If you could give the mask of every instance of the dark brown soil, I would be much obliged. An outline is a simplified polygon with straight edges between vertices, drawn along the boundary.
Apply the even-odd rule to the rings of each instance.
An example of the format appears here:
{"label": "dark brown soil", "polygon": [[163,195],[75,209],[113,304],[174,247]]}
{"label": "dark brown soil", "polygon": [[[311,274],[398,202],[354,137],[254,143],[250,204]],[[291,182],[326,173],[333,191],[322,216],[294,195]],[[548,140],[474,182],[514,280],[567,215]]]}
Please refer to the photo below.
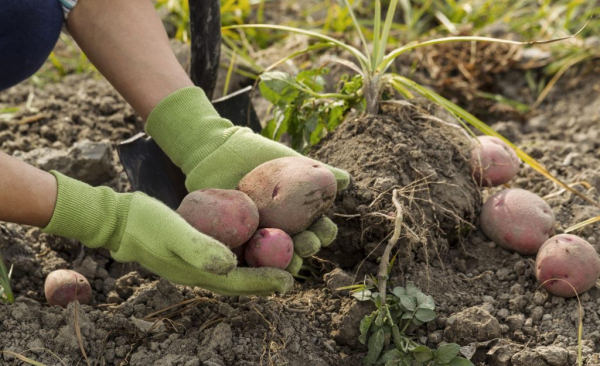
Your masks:
{"label": "dark brown soil", "polygon": [[[351,268],[377,247],[371,258],[375,260],[383,251],[384,245],[380,245],[392,231],[395,212],[391,199],[393,190],[397,189],[401,197],[405,227],[405,244],[420,248],[420,260],[427,261],[429,256],[442,256],[448,251],[448,241],[456,241],[459,232],[468,232],[473,229],[480,205],[480,193],[472,177],[468,158],[471,147],[471,141],[462,128],[435,115],[440,113],[431,105],[421,101],[421,106],[416,104],[387,102],[382,104],[383,115],[359,117],[346,122],[322,141],[311,154],[315,158],[349,171],[355,183],[341,195],[334,214],[341,229],[338,244],[332,247],[331,259],[343,258],[342,266]],[[412,253],[404,251],[404,257],[410,257]]]}

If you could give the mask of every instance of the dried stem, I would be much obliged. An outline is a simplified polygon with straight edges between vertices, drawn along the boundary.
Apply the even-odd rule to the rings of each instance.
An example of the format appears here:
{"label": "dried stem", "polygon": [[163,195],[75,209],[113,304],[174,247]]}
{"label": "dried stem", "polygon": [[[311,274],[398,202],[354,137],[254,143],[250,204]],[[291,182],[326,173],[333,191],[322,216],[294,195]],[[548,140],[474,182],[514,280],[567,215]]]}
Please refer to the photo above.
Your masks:
{"label": "dried stem", "polygon": [[379,292],[380,293],[382,306],[386,303],[386,288],[388,276],[388,270],[390,255],[392,250],[398,242],[401,232],[403,220],[403,210],[398,198],[398,192],[395,188],[392,193],[392,201],[396,209],[396,215],[394,232],[385,249],[380,261],[378,275],[377,274]]}

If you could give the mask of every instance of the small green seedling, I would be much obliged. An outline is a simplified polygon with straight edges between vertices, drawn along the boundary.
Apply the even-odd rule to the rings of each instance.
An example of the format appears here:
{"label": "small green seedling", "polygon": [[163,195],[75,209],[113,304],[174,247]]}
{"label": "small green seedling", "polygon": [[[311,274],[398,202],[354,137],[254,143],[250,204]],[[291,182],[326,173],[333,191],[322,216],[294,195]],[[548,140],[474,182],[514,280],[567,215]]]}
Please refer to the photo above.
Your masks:
{"label": "small green seedling", "polygon": [[385,297],[385,303],[383,303],[381,294],[364,288],[352,294],[360,301],[373,301],[378,308],[361,321],[359,341],[368,347],[367,355],[363,360],[364,365],[407,366],[473,366],[472,362],[465,358],[459,356],[460,346],[456,344],[448,343],[440,345],[437,349],[433,350],[416,342],[412,333],[416,328],[434,320],[437,316],[433,297],[423,294],[414,284],[410,283],[405,287],[395,287]]}

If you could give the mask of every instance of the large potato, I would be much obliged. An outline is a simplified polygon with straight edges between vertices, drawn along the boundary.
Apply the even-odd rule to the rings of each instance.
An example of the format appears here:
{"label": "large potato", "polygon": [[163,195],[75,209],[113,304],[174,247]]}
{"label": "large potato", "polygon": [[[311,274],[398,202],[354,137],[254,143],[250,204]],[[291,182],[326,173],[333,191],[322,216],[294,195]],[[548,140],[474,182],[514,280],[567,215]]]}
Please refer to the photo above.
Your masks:
{"label": "large potato", "polygon": [[44,288],[45,295],[47,302],[51,305],[58,305],[64,308],[66,308],[69,303],[77,300],[83,304],[88,304],[91,300],[92,292],[90,284],[84,276],[74,271],[65,269],[60,269],[51,272],[46,278]]}
{"label": "large potato", "polygon": [[546,202],[534,193],[521,189],[507,189],[499,192],[490,197],[483,206],[480,217],[480,223],[482,231],[499,246],[526,255],[535,254],[539,249],[552,235],[554,231],[555,219],[552,210]]}
{"label": "large potato", "polygon": [[324,165],[303,157],[286,157],[269,161],[259,166],[246,175],[238,185],[238,189],[247,194],[257,205],[260,218],[260,227],[267,228],[278,228],[292,236],[306,229],[333,204],[336,195],[337,185],[335,177]]}
{"label": "large potato", "polygon": [[281,269],[285,269],[289,264],[294,253],[294,248],[292,238],[281,230],[272,228],[264,228],[257,231],[245,246],[245,259],[248,265],[254,267],[272,267]]}
{"label": "large potato", "polygon": [[189,224],[201,232],[214,238],[231,248],[235,248],[245,243],[257,229],[259,221],[258,209],[252,200],[242,192],[234,190],[212,189],[203,189],[189,193],[183,200],[177,211]]}
{"label": "large potato", "polygon": [[[543,244],[538,253],[536,260],[535,275],[541,285],[549,292],[557,296],[566,297],[570,297],[575,296],[575,290],[579,295],[590,289],[595,283],[600,275],[600,260],[596,251],[593,246],[581,238],[574,235],[564,234],[560,234],[551,238]],[[564,282],[566,281],[572,285],[572,286]]]}
{"label": "large potato", "polygon": [[486,187],[494,187],[508,182],[518,173],[520,161],[514,150],[499,138],[490,136],[479,136],[477,139],[479,143],[476,143],[471,153],[472,169],[474,178],[477,184]]}

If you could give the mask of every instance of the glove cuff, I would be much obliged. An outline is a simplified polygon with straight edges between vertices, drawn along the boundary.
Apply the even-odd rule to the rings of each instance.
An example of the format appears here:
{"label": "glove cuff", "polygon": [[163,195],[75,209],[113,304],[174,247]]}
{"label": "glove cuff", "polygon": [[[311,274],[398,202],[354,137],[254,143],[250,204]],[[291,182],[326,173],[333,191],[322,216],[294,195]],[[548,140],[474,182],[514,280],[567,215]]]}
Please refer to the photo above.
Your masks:
{"label": "glove cuff", "polygon": [[91,248],[104,247],[112,251],[118,250],[125,228],[130,204],[133,194],[127,194],[117,193],[107,187],[95,187],[65,176],[58,172],[51,170],[57,181],[58,188],[56,205],[50,222],[42,231],[46,233],[58,235],[79,240],[84,245]]}
{"label": "glove cuff", "polygon": [[204,159],[224,143],[231,134],[235,132],[230,121],[219,116],[201,88],[195,87],[186,87],[171,94],[162,100],[152,111],[148,118],[146,125],[146,131],[166,153],[177,166],[181,168],[186,175]]}

